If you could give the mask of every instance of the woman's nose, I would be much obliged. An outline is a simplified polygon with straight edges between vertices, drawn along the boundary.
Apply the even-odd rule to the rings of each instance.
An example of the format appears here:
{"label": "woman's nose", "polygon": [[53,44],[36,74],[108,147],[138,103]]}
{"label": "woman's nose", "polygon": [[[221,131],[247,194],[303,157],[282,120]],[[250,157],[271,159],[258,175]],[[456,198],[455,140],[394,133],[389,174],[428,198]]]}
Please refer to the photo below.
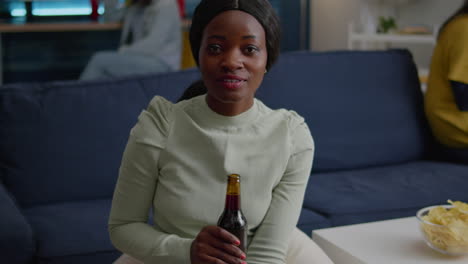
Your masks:
{"label": "woman's nose", "polygon": [[221,65],[224,70],[229,71],[237,70],[242,68],[243,66],[243,56],[237,51],[230,51],[225,53],[225,55],[222,60]]}

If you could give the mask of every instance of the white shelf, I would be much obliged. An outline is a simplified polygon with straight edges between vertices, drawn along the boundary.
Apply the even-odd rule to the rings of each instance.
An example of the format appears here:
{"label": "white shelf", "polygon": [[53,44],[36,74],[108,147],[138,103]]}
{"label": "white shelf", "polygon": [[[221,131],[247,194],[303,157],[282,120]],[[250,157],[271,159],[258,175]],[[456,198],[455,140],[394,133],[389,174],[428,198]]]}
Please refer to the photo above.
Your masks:
{"label": "white shelf", "polygon": [[435,46],[438,29],[436,25],[432,26],[431,33],[427,34],[403,34],[395,33],[383,34],[375,33],[377,30],[379,22],[379,17],[391,17],[398,21],[398,9],[406,8],[404,7],[411,3],[419,1],[420,0],[359,0],[360,14],[359,12],[358,29],[354,28],[354,23],[350,23],[348,26],[348,49],[354,49],[358,47],[362,49],[376,49],[376,47],[387,49],[392,44],[422,44]]}
{"label": "white shelf", "polygon": [[435,39],[432,35],[402,34],[375,34],[359,33],[355,33],[350,35],[350,41],[365,41],[382,42],[405,43],[410,43],[431,44],[435,44]]}
{"label": "white shelf", "polygon": [[[357,43],[360,47],[360,49],[370,49],[372,44],[382,44],[387,47],[390,43],[395,43],[418,44],[435,45],[437,36],[434,34],[394,34],[365,33],[355,32],[352,24],[350,24],[348,34],[348,49],[352,50],[357,48]],[[434,32],[438,32],[435,29]]]}

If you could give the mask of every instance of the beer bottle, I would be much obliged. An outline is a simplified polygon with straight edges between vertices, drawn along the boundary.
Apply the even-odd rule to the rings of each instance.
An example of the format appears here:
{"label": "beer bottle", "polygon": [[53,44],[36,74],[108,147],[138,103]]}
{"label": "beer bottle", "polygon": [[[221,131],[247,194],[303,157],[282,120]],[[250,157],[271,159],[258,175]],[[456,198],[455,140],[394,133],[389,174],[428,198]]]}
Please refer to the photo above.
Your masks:
{"label": "beer bottle", "polygon": [[239,248],[244,252],[245,252],[247,240],[247,222],[241,210],[240,191],[240,175],[236,174],[230,174],[227,178],[227,188],[226,195],[225,206],[224,210],[219,219],[217,225],[228,231],[239,239],[240,243]]}

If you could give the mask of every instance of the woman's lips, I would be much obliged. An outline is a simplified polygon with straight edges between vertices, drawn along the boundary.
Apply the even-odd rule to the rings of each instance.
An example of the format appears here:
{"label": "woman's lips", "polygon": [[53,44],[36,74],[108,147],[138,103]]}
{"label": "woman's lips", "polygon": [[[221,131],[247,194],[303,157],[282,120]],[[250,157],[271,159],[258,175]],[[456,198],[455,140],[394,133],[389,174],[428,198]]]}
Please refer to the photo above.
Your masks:
{"label": "woman's lips", "polygon": [[225,88],[229,90],[234,90],[238,89],[243,85],[246,80],[238,76],[228,75],[220,78],[216,81],[219,83]]}
{"label": "woman's lips", "polygon": [[244,82],[243,80],[242,80],[224,79],[219,81],[224,88],[231,90],[235,90],[240,88]]}

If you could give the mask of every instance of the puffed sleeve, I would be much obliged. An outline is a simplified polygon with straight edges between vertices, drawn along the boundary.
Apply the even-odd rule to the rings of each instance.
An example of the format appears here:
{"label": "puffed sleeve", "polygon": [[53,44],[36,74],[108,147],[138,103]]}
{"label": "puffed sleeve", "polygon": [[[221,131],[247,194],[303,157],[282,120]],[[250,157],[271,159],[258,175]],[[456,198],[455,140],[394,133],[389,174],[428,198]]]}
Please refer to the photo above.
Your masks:
{"label": "puffed sleeve", "polygon": [[271,203],[267,213],[262,223],[256,231],[247,252],[247,263],[252,264],[284,264],[290,236],[297,223],[302,206],[306,186],[311,170],[314,151],[314,143],[308,127],[303,118],[298,116],[295,112],[290,112],[290,138],[291,152],[286,169],[278,185],[274,188]]}
{"label": "puffed sleeve", "polygon": [[148,264],[155,263],[190,263],[189,253],[192,240],[183,238],[173,234],[167,234],[147,224],[149,211],[152,206],[155,190],[158,183],[158,163],[161,150],[165,147],[172,120],[172,104],[161,97],[155,97],[151,102],[148,108],[140,114],[138,121],[131,131],[127,145],[124,152],[118,178],[113,197],[108,228],[111,240],[115,247],[121,251]]}

